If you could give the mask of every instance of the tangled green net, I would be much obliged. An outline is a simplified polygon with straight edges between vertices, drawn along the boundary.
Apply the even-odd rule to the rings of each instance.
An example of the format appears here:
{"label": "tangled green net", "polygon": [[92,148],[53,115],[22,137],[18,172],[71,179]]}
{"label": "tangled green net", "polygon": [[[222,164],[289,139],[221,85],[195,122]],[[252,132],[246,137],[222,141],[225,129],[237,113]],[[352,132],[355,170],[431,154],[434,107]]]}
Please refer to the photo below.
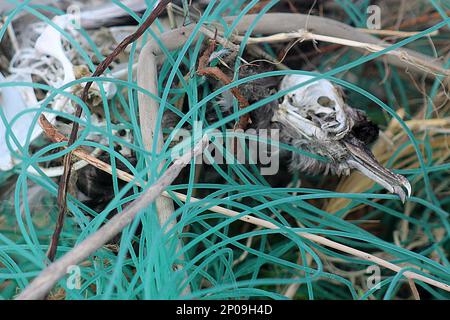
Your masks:
{"label": "tangled green net", "polygon": [[[70,287],[71,270],[52,290],[50,298],[79,299],[382,299],[412,298],[415,285],[422,299],[449,299],[450,292],[417,280],[411,286],[404,272],[413,271],[444,284],[450,285],[450,265],[448,258],[450,248],[448,130],[436,133],[433,127],[414,131],[407,121],[449,118],[448,100],[444,97],[446,76],[434,76],[420,93],[417,86],[403,71],[391,65],[388,72],[382,59],[375,59],[388,52],[405,46],[432,57],[446,46],[430,44],[428,36],[436,30],[441,32],[432,38],[436,43],[448,41],[450,21],[446,14],[450,8],[448,1],[420,1],[418,12],[432,9],[440,14],[440,20],[432,27],[398,41],[381,52],[367,53],[351,50],[320,52],[323,56],[315,67],[324,77],[346,89],[348,100],[367,111],[372,120],[386,130],[395,121],[400,129],[396,132],[407,136],[403,143],[394,146],[386,166],[407,177],[413,187],[413,194],[404,206],[395,195],[384,194],[380,186],[372,184],[363,190],[352,192],[356,177],[346,187],[329,177],[305,177],[293,172],[288,185],[274,188],[255,166],[229,165],[225,167],[213,163],[210,167],[218,177],[214,182],[202,177],[201,168],[192,162],[183,181],[177,181],[167,189],[176,205],[171,220],[161,227],[155,205],[148,206],[121,234],[115,245],[104,246],[79,265],[81,287]],[[166,170],[171,158],[172,139],[166,127],[162,130],[168,135],[160,154],[145,150],[139,125],[138,91],[160,101],[156,132],[161,127],[164,110],[170,110],[179,116],[178,128],[200,121],[206,129],[226,130],[226,124],[234,124],[240,116],[286,94],[281,91],[242,110],[238,110],[230,116],[221,115],[217,97],[229,89],[252,80],[295,73],[318,75],[314,72],[294,70],[271,71],[241,79],[212,92],[208,79],[196,75],[195,71],[206,39],[199,29],[201,24],[220,23],[225,29],[225,38],[232,35],[234,26],[262,1],[210,1],[202,13],[194,32],[182,49],[170,52],[165,47],[166,58],[158,72],[158,98],[138,86],[133,69],[138,54],[136,44],[130,47],[127,81],[107,77],[78,79],[58,88],[34,82],[1,82],[0,87],[29,87],[49,92],[39,109],[26,109],[9,122],[0,106],[0,117],[7,130],[5,138],[15,158],[22,160],[13,170],[0,173],[0,299],[13,299],[47,266],[46,253],[57,215],[57,180],[47,176],[39,165],[55,161],[79,146],[98,148],[106,153],[113,168],[112,181],[114,197],[100,213],[75,197],[68,195],[68,213],[58,248],[59,258],[101,227],[113,214],[119,214]],[[58,94],[82,105],[86,117],[78,120],[84,128],[75,144],[66,150],[63,143],[44,143],[40,140],[31,142],[30,138],[14,152],[13,124],[26,114],[33,113],[35,126],[41,111],[46,110],[68,120],[75,120],[73,115],[48,108]],[[95,111],[66,89],[92,80],[99,84],[102,95],[101,106],[107,126],[98,126],[88,120]],[[8,15],[0,31],[0,41],[6,37],[8,24],[18,15],[25,12],[48,24],[55,25],[43,12],[59,15],[65,13],[53,7],[34,4],[30,1],[9,1],[16,6]],[[302,237],[299,232],[319,235],[340,244],[372,254],[401,267],[397,273],[372,262]],[[366,27],[368,1],[335,0],[335,4],[345,16],[344,23],[361,28]],[[148,181],[142,189],[131,182],[122,187],[114,170],[120,161],[135,176]],[[72,36],[54,25],[83,59],[91,72],[95,70],[94,60]],[[250,215],[273,223],[278,229],[258,227],[238,220],[245,215]],[[149,15],[155,1],[147,0],[148,9],[141,17],[118,1],[114,0],[139,24]],[[106,58],[85,29],[78,32],[91,44],[96,61]],[[118,144],[125,145],[136,155],[137,163],[133,164],[114,147]],[[279,2],[265,1],[250,29]],[[228,217],[210,210],[214,205],[240,212],[240,216]],[[107,100],[103,85],[111,81],[119,88],[112,99]],[[208,107],[217,110],[219,121],[210,124],[206,118]],[[103,144],[86,140],[89,133],[101,134],[108,143]],[[134,138],[130,142],[112,132],[128,129]],[[375,286],[369,286],[375,268],[379,268],[380,282]],[[150,29],[143,37],[144,42],[160,37]],[[245,54],[249,31],[245,36],[237,60]],[[238,16],[230,27],[223,22],[223,16]],[[174,194],[175,190],[186,195],[188,201],[182,202]],[[276,53],[270,44],[262,48],[275,58]],[[183,97],[188,111],[174,106]],[[165,27],[156,20],[155,26],[163,33]],[[367,68],[371,68],[373,77],[364,76]],[[233,66],[236,76],[241,63]],[[181,1],[188,12],[188,1]],[[39,197],[32,196],[35,189],[39,191]],[[384,99],[376,98],[380,91]],[[176,226],[167,228],[174,220]],[[404,150],[412,150],[405,157]],[[159,165],[166,163],[159,173]],[[195,195],[199,201],[189,200]],[[188,79],[185,70],[191,71]]]}

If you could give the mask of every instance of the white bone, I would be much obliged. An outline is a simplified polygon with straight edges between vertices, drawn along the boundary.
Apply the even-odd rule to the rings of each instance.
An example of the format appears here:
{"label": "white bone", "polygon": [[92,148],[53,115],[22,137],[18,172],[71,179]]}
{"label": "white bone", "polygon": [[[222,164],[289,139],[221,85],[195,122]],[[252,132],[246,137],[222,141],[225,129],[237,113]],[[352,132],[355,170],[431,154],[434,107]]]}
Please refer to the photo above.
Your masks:
{"label": "white bone", "polygon": [[[63,67],[64,73],[64,84],[75,80],[75,76],[73,70],[73,65],[67,57],[65,53],[62,45],[61,36],[60,32],[50,25],[49,24],[41,35],[37,40],[35,45],[35,49],[40,53],[49,55],[55,58],[60,61]],[[64,15],[60,16],[56,16],[51,20],[62,29],[66,29],[70,24],[70,15]]]}
{"label": "white bone", "polygon": [[[338,138],[344,135],[351,129],[351,125],[344,111],[344,102],[342,97],[335,87],[330,81],[323,79],[318,79],[292,91],[285,95],[282,105],[287,109],[294,110],[305,119],[308,115],[312,114],[318,118],[308,122],[303,121],[305,126],[309,126],[314,125],[321,130],[314,129],[319,136],[327,136],[327,133],[334,133],[329,138],[335,137]],[[283,79],[280,85],[280,90],[285,90],[311,80],[315,78],[307,75],[286,75]],[[319,104],[320,99],[325,97],[329,100],[329,105],[323,105]],[[320,121],[321,115],[327,115],[327,121]]]}
{"label": "white bone", "polygon": [[[25,48],[16,53],[11,61],[9,70],[12,74],[7,79],[0,73],[0,82],[16,82],[33,83],[31,75],[38,75],[48,86],[58,87],[75,80],[73,65],[70,61],[63,46],[60,32],[50,25],[43,29],[33,48]],[[41,101],[37,100],[33,87],[26,86],[24,87],[4,87],[0,89],[0,106],[6,118],[6,124],[0,120],[0,172],[12,169],[20,161],[12,156],[5,137],[6,127],[11,125],[11,120],[20,112],[29,108],[39,108]],[[12,132],[16,137],[20,146],[24,145],[27,136],[31,129],[30,141],[32,141],[42,133],[42,129],[37,123],[32,128],[32,121],[35,116],[34,111],[25,114],[12,125]],[[49,106],[54,110],[73,114],[74,110],[68,98],[59,94]],[[62,29],[71,29],[72,15],[55,16],[52,21]],[[106,82],[104,86],[108,98],[116,92],[116,86],[112,83]],[[55,122],[56,114],[44,112],[51,124]],[[17,152],[19,148],[10,137],[9,141],[13,150]],[[98,84],[94,82],[92,89],[101,92]],[[49,170],[48,173],[58,174],[60,170]],[[55,64],[55,59],[62,64],[62,73],[59,64]],[[28,171],[33,173],[36,171],[29,167]],[[67,88],[68,93],[72,88]]]}
{"label": "white bone", "polygon": [[[37,100],[31,87],[4,87],[0,89],[0,107],[6,119],[8,125],[10,125],[13,118],[19,113],[28,108],[38,107]],[[7,144],[6,133],[6,124],[0,119],[0,170],[4,171],[12,169],[17,162],[17,159],[14,159],[11,154]],[[23,146],[31,126],[31,123],[35,115],[32,113],[26,113],[14,122],[12,128],[12,132],[16,137],[20,145]],[[38,125],[33,131],[30,138],[31,141],[37,137],[42,131]],[[15,81],[31,82],[31,76],[22,75],[21,77],[16,77]],[[14,151],[18,151],[18,147],[11,137],[9,140]],[[6,82],[5,78],[0,72],[0,82]]]}

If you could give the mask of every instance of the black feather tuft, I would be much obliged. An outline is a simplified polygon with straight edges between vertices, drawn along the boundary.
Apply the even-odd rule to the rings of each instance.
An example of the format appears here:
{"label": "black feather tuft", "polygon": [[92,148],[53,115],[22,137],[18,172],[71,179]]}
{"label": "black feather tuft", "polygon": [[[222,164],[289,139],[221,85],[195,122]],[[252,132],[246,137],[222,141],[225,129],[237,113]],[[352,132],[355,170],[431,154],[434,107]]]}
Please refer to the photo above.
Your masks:
{"label": "black feather tuft", "polygon": [[369,120],[362,122],[355,124],[355,125],[352,130],[352,135],[353,133],[354,137],[362,141],[366,144],[369,144],[373,142],[378,138],[379,132],[379,128],[376,124]]}

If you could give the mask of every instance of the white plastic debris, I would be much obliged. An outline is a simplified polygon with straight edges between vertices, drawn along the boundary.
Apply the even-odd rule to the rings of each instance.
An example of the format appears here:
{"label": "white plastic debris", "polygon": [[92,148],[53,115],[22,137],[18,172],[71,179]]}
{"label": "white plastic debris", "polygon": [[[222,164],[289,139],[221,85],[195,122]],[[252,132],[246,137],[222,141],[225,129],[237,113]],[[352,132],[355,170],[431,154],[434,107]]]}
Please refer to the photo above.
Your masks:
{"label": "white plastic debris", "polygon": [[[6,119],[6,123],[0,119],[0,171],[5,171],[10,170],[19,162],[10,151],[10,146],[16,153],[19,149],[19,146],[24,147],[28,135],[31,129],[30,142],[37,138],[42,132],[42,128],[36,122],[34,128],[32,125],[33,119],[36,115],[36,112],[26,112],[13,122],[13,120],[17,115],[28,108],[39,108],[39,103],[31,87],[4,87],[0,89],[0,107]],[[63,171],[63,166],[61,166],[46,168],[39,168],[49,177],[54,177],[62,175]],[[14,81],[19,82],[27,82],[31,83],[31,76],[21,75],[21,78],[7,79],[0,73],[0,82],[9,82]],[[107,140],[95,133],[88,135],[88,139],[99,140],[99,144],[107,144]],[[87,165],[85,161],[80,160],[72,167],[77,170]],[[90,121],[97,126],[103,126],[106,125],[94,116]],[[54,123],[55,117],[55,113],[44,113],[49,121]],[[97,157],[100,153],[101,149],[95,148],[91,154]],[[32,166],[27,169],[30,173],[39,174]],[[11,127],[11,132],[6,139],[7,127]],[[12,133],[19,143],[17,146],[12,137]],[[61,105],[53,107],[56,109],[62,110]],[[7,141],[11,142],[8,148]],[[128,141],[129,137],[123,137]]]}
{"label": "white plastic debris", "polygon": [[[53,57],[57,59],[62,65],[64,72],[64,76],[63,83],[65,84],[75,80],[75,77],[73,69],[73,65],[67,57],[64,51],[63,45],[61,39],[61,33],[49,24],[45,29],[41,36],[36,40],[35,48],[38,53],[45,54]],[[71,15],[64,15],[60,16],[56,16],[51,20],[62,29],[67,29],[71,24],[72,19]]]}
{"label": "white plastic debris", "polygon": [[[44,82],[50,86],[58,87],[75,80],[72,64],[65,53],[59,32],[51,26],[47,26],[36,41],[35,48],[26,48],[16,53],[11,62],[10,72],[13,73],[7,79],[0,73],[0,82],[16,82],[33,83],[32,75],[39,76]],[[17,114],[29,108],[39,108],[40,104],[31,85],[21,87],[5,87],[0,90],[1,96],[0,105],[8,123],[0,122],[0,170],[4,171],[12,169],[19,161],[13,157],[7,143],[9,141],[12,149],[17,152],[20,146],[24,146],[27,136],[31,131],[30,142],[41,134],[42,130],[36,122],[33,128],[32,122],[36,112],[27,112],[13,123],[12,121]],[[72,112],[73,109],[65,96],[57,96],[52,106],[54,110]],[[53,22],[63,29],[67,28],[71,20],[68,15],[54,17]],[[11,136],[6,140],[6,128],[12,125],[12,134],[17,138],[19,145],[15,144]],[[45,115],[53,123],[56,115],[51,113]],[[54,63],[55,58],[61,65]],[[59,66],[62,66],[62,73]]]}
{"label": "white plastic debris", "polygon": [[[0,106],[8,124],[5,125],[4,121],[0,120],[0,170],[4,171],[12,169],[18,161],[12,155],[8,147],[6,136],[7,131],[7,127],[12,126],[11,131],[14,134],[18,141],[20,146],[24,145],[27,136],[30,130],[32,130],[30,139],[33,140],[41,133],[40,126],[32,129],[31,125],[34,115],[31,113],[26,113],[14,122],[12,121],[16,115],[30,107],[37,107],[37,101],[31,88],[7,87],[0,88]],[[14,151],[19,151],[19,146],[15,144],[11,136],[8,140],[11,144]],[[0,72],[0,82],[5,82],[6,80]],[[28,81],[31,82],[31,76]],[[29,89],[31,89],[31,94]]]}
{"label": "white plastic debris", "polygon": [[[125,16],[127,13],[123,8],[119,6],[114,3],[107,3],[103,5],[88,9],[83,8],[82,12],[80,14],[80,18],[82,27],[89,29],[99,28],[104,25],[105,21],[113,21],[118,18]],[[121,2],[123,6],[128,8],[136,12],[143,11],[147,9],[147,2],[140,0],[122,0]],[[155,8],[159,2],[158,0],[154,5]]]}
{"label": "white plastic debris", "polygon": [[[11,82],[18,82],[29,83],[38,82],[53,88],[59,88],[73,81],[81,75],[76,76],[75,63],[78,67],[84,65],[77,51],[69,45],[58,29],[53,26],[38,22],[31,27],[25,41],[11,60],[9,68],[10,75],[6,78],[0,74],[0,82],[6,83]],[[12,123],[12,119],[19,113],[30,108],[39,109],[42,105],[43,100],[37,99],[33,86],[13,86],[0,88],[0,106],[5,117],[5,122],[0,119],[0,172],[12,169],[20,160],[14,158],[13,153],[18,151],[20,146],[24,146],[27,136],[30,143],[43,132],[37,121],[33,127],[32,123],[37,111],[24,113],[19,119]],[[59,16],[55,16],[52,20],[59,28],[66,31],[83,46],[84,42],[73,24],[74,16],[69,14]],[[59,94],[45,107],[71,115],[75,110],[71,100],[68,96]],[[90,90],[90,96],[97,97],[102,97],[100,86],[104,89],[107,99],[111,98],[118,92],[115,84],[111,82],[98,83],[94,82]],[[64,167],[54,167],[50,168],[39,168],[50,177],[61,175]],[[88,138],[101,144],[108,144],[107,139],[97,133],[89,133]],[[89,120],[92,124],[99,127],[105,126],[105,119],[97,118],[93,112]],[[83,83],[64,90],[69,93],[79,95],[82,89],[87,84]],[[51,124],[56,124],[56,114],[52,112],[43,112]],[[77,170],[87,164],[83,160],[73,166]],[[13,130],[6,141],[6,132],[9,127]],[[102,150],[95,147],[92,154],[99,154]],[[26,169],[32,173],[37,173],[32,166]],[[18,146],[14,143],[11,134],[18,139]],[[128,70],[124,67],[124,71],[120,70],[116,71],[126,75]],[[120,138],[127,141],[132,138],[125,135]],[[129,153],[128,149],[122,146],[125,153]],[[109,77],[118,77],[113,72]],[[117,131],[113,133],[120,135]]]}
{"label": "white plastic debris", "polygon": [[[9,71],[11,75],[6,78],[0,73],[0,82],[14,82],[33,83],[32,75],[38,77],[40,81],[52,87],[60,87],[75,80],[74,67],[68,56],[68,49],[64,47],[60,32],[50,25],[43,28],[37,25],[35,31],[40,33],[33,47],[27,47],[19,50],[11,60]],[[28,112],[12,123],[17,114],[29,108],[39,108],[42,101],[37,100],[34,89],[30,86],[13,86],[0,88],[0,107],[6,119],[6,123],[0,120],[0,171],[11,170],[20,161],[13,157],[10,148],[15,152],[19,151],[19,146],[24,146],[27,137],[30,132],[30,143],[41,134],[42,130],[37,121],[33,127],[32,122],[37,112]],[[75,110],[68,97],[59,94],[48,106],[54,110],[72,114]],[[71,15],[55,16],[52,21],[62,29],[71,30]],[[10,133],[8,141],[5,136],[8,126],[12,129],[11,133],[16,137],[19,145],[15,144]],[[45,112],[46,117],[51,123],[55,123],[56,113]],[[105,90],[110,94],[115,93],[115,85],[105,85]],[[52,171],[58,174],[60,170],[54,170],[48,169],[49,176],[53,176]],[[100,91],[98,85],[94,84],[92,89]],[[64,91],[69,92],[73,89],[69,88]],[[29,171],[35,172],[30,166]],[[8,147],[7,140],[11,146]]]}

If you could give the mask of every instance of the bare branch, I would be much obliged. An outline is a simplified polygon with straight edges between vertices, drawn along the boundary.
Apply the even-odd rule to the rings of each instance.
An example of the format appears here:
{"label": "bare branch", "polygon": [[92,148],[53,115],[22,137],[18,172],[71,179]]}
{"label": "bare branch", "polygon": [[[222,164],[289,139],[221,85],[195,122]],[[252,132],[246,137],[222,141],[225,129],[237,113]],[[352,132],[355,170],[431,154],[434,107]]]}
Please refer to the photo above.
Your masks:
{"label": "bare branch", "polygon": [[[326,35],[312,33],[305,30],[300,30],[296,32],[280,33],[264,37],[250,38],[247,39],[247,44],[273,43],[289,41],[290,40],[297,39],[301,41],[305,41],[309,40],[314,41],[322,41],[356,48],[372,52],[379,52],[389,48],[385,45],[382,45],[358,41]],[[410,64],[416,67],[432,74],[450,76],[450,71],[431,62],[429,58],[427,59],[414,55],[412,55],[403,49],[388,50],[384,54],[396,57],[407,64]],[[235,36],[234,39],[238,41],[243,41],[244,37],[240,36]]]}

